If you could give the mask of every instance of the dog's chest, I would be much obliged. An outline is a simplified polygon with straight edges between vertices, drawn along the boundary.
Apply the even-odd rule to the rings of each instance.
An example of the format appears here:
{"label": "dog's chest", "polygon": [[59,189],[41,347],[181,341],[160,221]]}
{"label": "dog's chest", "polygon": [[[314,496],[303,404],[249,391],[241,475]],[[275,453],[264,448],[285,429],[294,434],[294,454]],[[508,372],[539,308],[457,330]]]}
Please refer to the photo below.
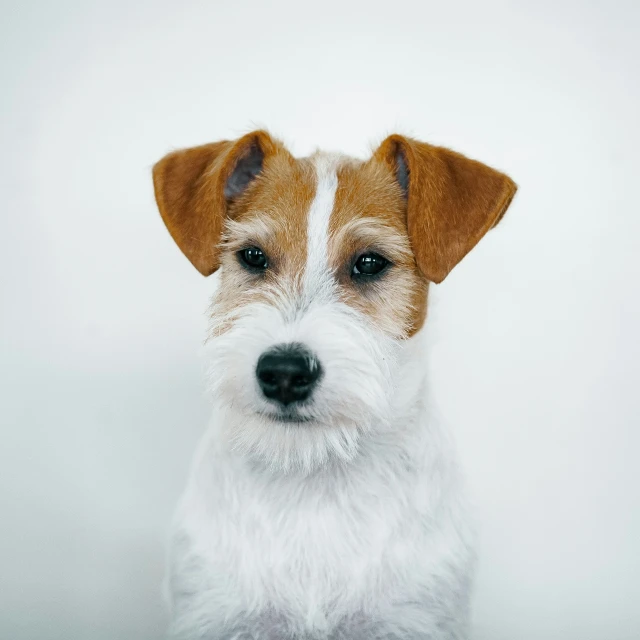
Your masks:
{"label": "dog's chest", "polygon": [[395,584],[401,589],[400,579],[409,580],[424,547],[424,514],[417,507],[415,496],[417,488],[403,479],[384,482],[373,475],[352,480],[343,486],[336,479],[330,486],[330,490],[314,491],[313,487],[286,482],[266,486],[246,481],[216,488],[222,492],[215,511],[208,511],[205,527],[203,518],[194,534],[200,538],[197,546],[205,549],[213,571],[232,577],[229,585],[247,604],[258,603],[289,612],[307,621],[310,626],[321,626],[331,617],[338,618],[345,612],[359,609],[387,594],[393,593]]}

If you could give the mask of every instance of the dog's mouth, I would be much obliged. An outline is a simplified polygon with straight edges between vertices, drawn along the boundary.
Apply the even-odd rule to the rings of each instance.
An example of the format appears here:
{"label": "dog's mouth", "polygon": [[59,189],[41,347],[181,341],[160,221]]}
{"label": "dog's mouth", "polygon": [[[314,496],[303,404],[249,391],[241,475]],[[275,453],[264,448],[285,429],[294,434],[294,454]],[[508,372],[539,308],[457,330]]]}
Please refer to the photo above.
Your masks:
{"label": "dog's mouth", "polygon": [[262,412],[262,416],[277,423],[294,424],[308,424],[315,421],[313,417],[301,414],[296,411],[279,411],[275,412]]}

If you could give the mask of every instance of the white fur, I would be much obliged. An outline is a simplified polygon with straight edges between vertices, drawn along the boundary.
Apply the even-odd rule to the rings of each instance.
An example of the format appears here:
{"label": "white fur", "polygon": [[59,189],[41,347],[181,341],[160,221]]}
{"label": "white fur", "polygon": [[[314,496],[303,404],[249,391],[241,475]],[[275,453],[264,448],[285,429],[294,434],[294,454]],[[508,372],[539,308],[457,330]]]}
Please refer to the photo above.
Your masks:
{"label": "white fur", "polygon": [[[318,190],[310,211],[308,227],[308,260],[301,288],[294,281],[274,286],[266,299],[236,309],[230,328],[210,340],[210,382],[215,404],[213,421],[197,452],[187,489],[177,512],[170,557],[169,586],[173,611],[172,636],[187,640],[460,640],[467,637],[469,581],[473,562],[472,539],[453,453],[444,431],[430,413],[425,398],[424,336],[420,333],[408,340],[394,339],[376,328],[369,319],[338,300],[327,262],[328,225],[337,184],[335,159],[317,156]],[[271,407],[260,393],[254,376],[257,359],[267,348],[286,342],[304,342],[322,364],[324,374],[311,402],[301,413],[313,421],[304,425],[279,423],[267,417]]]}
{"label": "white fur", "polygon": [[317,180],[316,194],[309,211],[307,231],[307,261],[304,277],[304,295],[309,299],[315,299],[319,296],[327,296],[332,288],[332,281],[328,267],[328,259],[329,223],[334,204],[336,191],[338,186],[337,169],[341,158],[337,155],[317,153],[314,158]]}

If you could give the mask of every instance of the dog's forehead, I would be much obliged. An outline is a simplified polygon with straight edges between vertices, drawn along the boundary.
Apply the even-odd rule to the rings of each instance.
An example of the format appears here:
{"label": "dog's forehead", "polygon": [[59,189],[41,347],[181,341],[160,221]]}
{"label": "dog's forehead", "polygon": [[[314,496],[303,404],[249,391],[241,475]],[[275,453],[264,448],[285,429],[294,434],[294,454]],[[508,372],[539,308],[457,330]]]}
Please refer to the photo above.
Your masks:
{"label": "dog's forehead", "polygon": [[[427,285],[418,272],[407,231],[405,196],[393,172],[387,165],[375,160],[361,161],[341,155],[321,152],[307,158],[295,159],[289,155],[275,156],[266,163],[262,173],[233,212],[227,235],[231,251],[257,245],[266,253],[270,267],[263,282],[265,287],[251,288],[253,299],[264,289],[268,304],[282,304],[283,309],[309,309],[338,301],[373,320],[375,326],[394,336],[412,335],[423,323],[426,311]],[[385,281],[384,287],[359,290],[351,278],[354,262],[360,255],[371,252],[381,254],[397,267]],[[232,309],[238,302],[238,283],[233,282],[227,303]],[[233,279],[238,261],[230,261],[229,278]]]}
{"label": "dog's forehead", "polygon": [[373,160],[365,162],[348,160],[339,163],[337,167],[338,186],[331,221],[331,228],[333,232],[354,220],[360,218],[376,219],[398,232],[406,232],[406,203],[401,189],[392,171],[386,164]]}
{"label": "dog's forehead", "polygon": [[299,263],[305,262],[309,251],[320,248],[324,242],[324,253],[329,252],[329,245],[338,238],[345,239],[339,232],[359,219],[376,220],[389,230],[406,235],[405,203],[402,192],[391,170],[381,162],[359,160],[340,154],[316,151],[311,157],[295,159],[279,154],[269,159],[256,186],[248,195],[248,199],[234,217],[240,223],[246,224],[248,228],[259,221],[265,237],[256,239],[270,245],[270,249]]}

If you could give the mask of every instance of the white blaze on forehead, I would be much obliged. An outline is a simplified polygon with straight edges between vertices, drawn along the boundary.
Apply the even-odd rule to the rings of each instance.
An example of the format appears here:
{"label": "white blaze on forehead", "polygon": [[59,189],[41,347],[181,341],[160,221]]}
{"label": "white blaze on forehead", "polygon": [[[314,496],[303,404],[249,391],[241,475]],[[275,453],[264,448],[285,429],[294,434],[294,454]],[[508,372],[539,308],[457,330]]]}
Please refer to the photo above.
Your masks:
{"label": "white blaze on forehead", "polygon": [[332,291],[332,281],[328,258],[329,224],[335,201],[335,197],[338,184],[337,170],[342,157],[336,154],[318,153],[311,158],[316,170],[317,182],[316,193],[309,211],[307,229],[307,257],[304,276],[304,293],[309,297],[309,301],[316,298],[330,296]]}

